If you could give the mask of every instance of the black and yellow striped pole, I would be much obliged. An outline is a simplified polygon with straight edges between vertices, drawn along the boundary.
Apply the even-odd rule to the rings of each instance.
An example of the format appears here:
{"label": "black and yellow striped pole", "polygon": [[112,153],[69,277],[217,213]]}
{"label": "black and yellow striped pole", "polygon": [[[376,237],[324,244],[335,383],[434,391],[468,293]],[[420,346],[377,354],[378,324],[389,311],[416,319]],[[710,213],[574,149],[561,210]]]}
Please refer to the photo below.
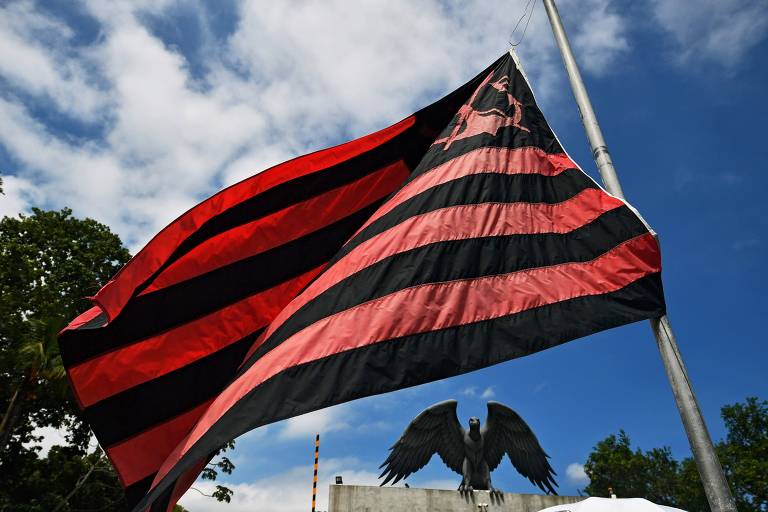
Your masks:
{"label": "black and yellow striped pole", "polygon": [[317,489],[318,471],[319,453],[320,437],[319,432],[316,436],[315,445],[314,471],[313,481],[312,496],[312,506],[311,511],[314,512],[316,511],[316,497]]}

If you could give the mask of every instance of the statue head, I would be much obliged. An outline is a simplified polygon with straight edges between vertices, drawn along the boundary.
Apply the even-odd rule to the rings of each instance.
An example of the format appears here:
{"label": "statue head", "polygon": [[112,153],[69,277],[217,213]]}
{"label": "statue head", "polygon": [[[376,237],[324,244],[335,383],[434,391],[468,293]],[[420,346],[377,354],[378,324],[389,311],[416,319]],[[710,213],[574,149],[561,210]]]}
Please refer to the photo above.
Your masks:
{"label": "statue head", "polygon": [[480,421],[478,417],[470,417],[469,422],[470,430],[475,430],[479,429],[480,425]]}

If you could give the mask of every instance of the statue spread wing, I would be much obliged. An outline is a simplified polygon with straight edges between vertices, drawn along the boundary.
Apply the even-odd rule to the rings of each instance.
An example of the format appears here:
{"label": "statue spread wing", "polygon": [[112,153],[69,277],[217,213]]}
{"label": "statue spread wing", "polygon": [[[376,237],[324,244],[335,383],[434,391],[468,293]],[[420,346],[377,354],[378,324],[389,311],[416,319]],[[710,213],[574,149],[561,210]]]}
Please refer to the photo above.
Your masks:
{"label": "statue spread wing", "polygon": [[464,457],[464,444],[463,440],[464,432],[457,418],[457,402],[453,400],[447,400],[436,404],[423,411],[410,423],[396,443],[390,448],[391,452],[386,460],[379,468],[385,468],[379,478],[387,476],[381,485],[385,485],[393,479],[392,485],[426,465],[434,453],[438,454],[446,465],[455,472],[461,474]]}
{"label": "statue spread wing", "polygon": [[549,456],[543,450],[533,432],[524,421],[516,412],[502,404],[492,401],[488,403],[488,414],[486,422],[482,429],[485,453],[485,459],[491,472],[497,467],[506,453],[516,470],[544,492],[557,494],[553,487],[557,485],[553,477],[555,473],[548,461]]}

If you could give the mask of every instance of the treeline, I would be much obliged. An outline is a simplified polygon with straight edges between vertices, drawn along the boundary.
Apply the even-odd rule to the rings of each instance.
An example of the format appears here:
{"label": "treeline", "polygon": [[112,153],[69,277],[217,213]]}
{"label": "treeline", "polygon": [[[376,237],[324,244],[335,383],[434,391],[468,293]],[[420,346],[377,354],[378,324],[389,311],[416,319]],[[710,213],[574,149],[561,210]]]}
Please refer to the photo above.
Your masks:
{"label": "treeline", "polygon": [[[680,508],[692,512],[710,511],[694,460],[688,457],[679,462],[672,455],[669,447],[654,448],[650,450],[632,449],[629,436],[622,430],[616,435],[611,435],[596,444],[585,465],[585,471],[590,480],[589,485],[581,491],[591,496],[607,496],[609,487],[619,497],[642,497],[659,504]],[[765,512],[768,508],[768,401],[750,397],[743,402],[723,407],[720,412],[728,433],[724,439],[718,442],[715,447],[740,512]]]}
{"label": "treeline", "polygon": [[[57,334],[69,321],[92,305],[86,298],[95,294],[131,257],[119,238],[106,226],[91,219],[74,219],[71,210],[49,211],[34,209],[32,214],[0,219],[0,414],[0,512],[50,512],[99,511],[120,512],[129,510],[116,474],[103,452],[97,445],[72,396],[59,352]],[[39,430],[48,427],[65,433],[65,442],[52,448],[42,457]],[[231,472],[234,467],[227,459],[219,459],[204,472],[204,477],[215,480],[218,471]],[[230,501],[232,491],[219,485],[213,497],[222,501]]]}

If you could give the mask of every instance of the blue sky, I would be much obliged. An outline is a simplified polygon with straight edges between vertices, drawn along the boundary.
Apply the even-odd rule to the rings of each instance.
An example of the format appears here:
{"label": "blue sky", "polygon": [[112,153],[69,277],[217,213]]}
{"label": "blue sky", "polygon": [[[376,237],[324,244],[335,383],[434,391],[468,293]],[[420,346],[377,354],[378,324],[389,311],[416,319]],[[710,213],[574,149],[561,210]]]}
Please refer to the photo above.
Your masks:
{"label": "blue sky", "polygon": [[[285,159],[382,128],[457,87],[503,52],[525,2],[325,2],[269,3],[224,1],[92,2],[4,2],[0,8],[0,162],[6,196],[0,196],[0,214],[16,214],[34,207],[72,207],[78,216],[91,216],[111,226],[134,251],[174,217],[216,190]],[[767,168],[764,148],[768,79],[768,6],[760,0],[639,1],[561,0],[559,5],[627,196],[661,236],[669,314],[713,438],[725,434],[718,408],[753,395],[768,397],[764,320],[768,221],[762,211]],[[240,440],[234,458],[238,469],[224,480],[236,489],[235,503],[223,506],[191,492],[181,501],[194,511],[270,509],[269,503],[280,503],[282,510],[303,510],[309,505],[314,432],[321,432],[320,503],[324,507],[327,483],[338,473],[349,483],[373,483],[387,449],[414,415],[433,402],[457,397],[462,422],[470,415],[484,416],[488,397],[514,407],[528,421],[551,456],[563,494],[585,485],[577,470],[597,441],[623,427],[641,448],[669,445],[678,458],[690,452],[648,324],[640,323],[594,335],[539,354],[452,379],[347,404],[254,431]],[[571,156],[594,176],[594,166],[543,10],[539,2],[519,52],[543,110]],[[460,480],[435,459],[409,483],[454,488]],[[506,462],[493,476],[496,484],[509,492],[535,492]]]}

